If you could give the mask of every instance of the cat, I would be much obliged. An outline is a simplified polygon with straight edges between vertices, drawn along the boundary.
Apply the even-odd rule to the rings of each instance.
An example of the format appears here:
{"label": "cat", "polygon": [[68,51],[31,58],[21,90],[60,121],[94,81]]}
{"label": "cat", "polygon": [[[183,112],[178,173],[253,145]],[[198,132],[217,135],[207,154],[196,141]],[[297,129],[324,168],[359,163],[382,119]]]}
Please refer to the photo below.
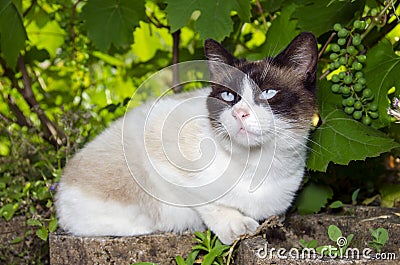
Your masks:
{"label": "cat", "polygon": [[250,61],[236,58],[219,43],[210,39],[206,40],[204,46],[210,77],[210,86],[190,92],[164,97],[146,103],[130,111],[74,155],[66,165],[58,187],[55,204],[60,227],[73,235],[88,236],[126,236],[147,234],[157,232],[182,232],[209,229],[215,233],[224,244],[231,244],[241,235],[254,233],[263,219],[284,213],[290,206],[303,178],[307,151],[307,143],[313,115],[316,111],[316,73],[318,56],[317,41],[312,33],[302,32],[277,56],[257,61]]}

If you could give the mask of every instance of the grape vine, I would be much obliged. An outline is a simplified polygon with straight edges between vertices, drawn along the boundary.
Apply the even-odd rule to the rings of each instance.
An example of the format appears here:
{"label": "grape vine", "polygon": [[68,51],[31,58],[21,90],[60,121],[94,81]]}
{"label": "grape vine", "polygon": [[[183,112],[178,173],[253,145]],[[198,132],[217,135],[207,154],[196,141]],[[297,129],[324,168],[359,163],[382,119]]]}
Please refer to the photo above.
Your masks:
{"label": "grape vine", "polygon": [[362,34],[366,29],[367,23],[362,20],[355,20],[352,26],[347,28],[338,23],[333,26],[333,30],[336,32],[337,38],[336,43],[331,43],[331,52],[328,58],[332,61],[329,65],[329,70],[332,71],[330,78],[332,84],[331,91],[337,94],[341,94],[343,98],[342,105],[345,113],[351,116],[356,120],[360,120],[364,125],[370,125],[373,119],[377,119],[379,115],[377,111],[378,106],[374,101],[375,96],[370,88],[368,88],[366,80],[364,76],[363,69],[367,58],[365,48],[362,42]]}

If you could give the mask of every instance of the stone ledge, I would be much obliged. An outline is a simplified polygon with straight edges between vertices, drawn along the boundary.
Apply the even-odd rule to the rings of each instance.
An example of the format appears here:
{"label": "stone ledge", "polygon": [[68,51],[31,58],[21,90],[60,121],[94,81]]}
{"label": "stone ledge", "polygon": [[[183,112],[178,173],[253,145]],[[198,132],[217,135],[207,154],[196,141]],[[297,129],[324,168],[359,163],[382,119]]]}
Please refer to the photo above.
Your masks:
{"label": "stone ledge", "polygon": [[[301,216],[293,215],[286,219],[284,228],[267,228],[262,234],[268,241],[261,236],[244,240],[239,245],[235,261],[235,265],[247,265],[254,264],[258,265],[273,264],[399,264],[400,242],[400,218],[392,213],[400,211],[400,209],[385,209],[377,207],[348,207],[343,215],[337,215],[321,214]],[[138,262],[153,262],[161,265],[168,264],[175,264],[175,256],[180,255],[186,257],[193,245],[193,234],[187,233],[181,235],[167,234],[159,234],[131,237],[76,237],[60,232],[50,234],[50,263],[54,265],[63,264],[130,264]],[[259,258],[256,252],[267,245],[276,249],[281,248],[289,250],[293,247],[297,247],[300,239],[310,240],[314,239],[318,240],[318,245],[334,245],[327,236],[327,227],[332,224],[338,226],[346,237],[352,232],[354,236],[351,247],[362,249],[368,247],[367,242],[372,239],[368,228],[375,228],[382,227],[387,229],[389,233],[389,240],[381,252],[395,253],[397,259],[389,261],[357,259],[353,260],[339,259],[334,260],[328,259],[310,259],[298,260],[278,258],[277,253],[269,258]]]}
{"label": "stone ledge", "polygon": [[59,232],[51,234],[49,239],[50,245],[50,264],[54,265],[63,264],[130,264],[140,262],[152,262],[160,264],[175,264],[174,260],[177,255],[187,255],[191,250],[193,238],[192,234],[186,233],[182,235],[167,234],[160,234],[131,237],[78,237]]}

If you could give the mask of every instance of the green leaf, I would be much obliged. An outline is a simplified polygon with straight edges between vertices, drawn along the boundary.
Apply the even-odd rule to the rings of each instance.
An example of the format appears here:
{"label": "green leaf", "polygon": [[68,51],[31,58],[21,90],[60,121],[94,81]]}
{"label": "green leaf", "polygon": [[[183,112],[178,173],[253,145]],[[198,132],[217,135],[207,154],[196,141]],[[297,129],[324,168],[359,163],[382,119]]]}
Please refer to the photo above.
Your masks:
{"label": "green leaf", "polygon": [[99,0],[95,1],[88,1],[82,10],[81,16],[84,21],[84,28],[88,31],[88,35],[96,47],[103,51],[107,51],[112,45],[117,48],[127,49],[133,41],[133,35],[132,33],[135,27],[139,25],[139,20],[146,20],[144,4],[144,0]]}
{"label": "green leaf", "polygon": [[274,21],[271,26],[267,31],[265,43],[262,47],[262,52],[263,56],[267,55],[269,56],[273,56],[277,54],[289,43],[295,38],[300,31],[296,29],[297,21],[289,19],[298,6],[295,4],[290,4],[292,5],[285,6],[282,10],[280,14]]}
{"label": "green leaf", "polygon": [[10,67],[14,68],[16,64],[19,53],[25,46],[25,42],[27,39],[27,35],[23,23],[22,16],[16,4],[11,0],[0,0],[0,49],[6,62]]}
{"label": "green leaf", "polygon": [[382,243],[380,244],[385,245],[389,237],[388,232],[385,228],[381,228],[381,227],[376,230],[378,235],[378,239],[379,243]]}
{"label": "green leaf", "polygon": [[36,235],[41,239],[44,241],[47,241],[48,237],[48,231],[46,227],[42,226],[41,228],[36,231]]}
{"label": "green leaf", "polygon": [[167,18],[171,27],[171,33],[185,26],[194,11],[200,11],[200,15],[195,24],[195,28],[200,34],[200,38],[203,39],[212,38],[218,41],[220,41],[227,36],[233,31],[233,22],[231,18],[231,11],[237,11],[238,16],[240,17],[242,21],[249,21],[251,4],[250,1],[234,0],[227,1],[223,0],[168,0],[166,10],[167,14]]}
{"label": "green leaf", "polygon": [[177,265],[186,265],[185,261],[182,256],[176,256],[175,260],[176,260]]}
{"label": "green leaf", "polygon": [[64,38],[66,34],[65,32],[59,25],[56,20],[50,20],[43,26],[39,26],[36,21],[34,21],[28,25],[26,29],[31,45],[36,46],[39,51],[43,49],[48,52],[50,56],[54,58],[56,56],[56,52],[64,42]]}
{"label": "green leaf", "polygon": [[343,165],[347,165],[351,160],[363,160],[368,157],[374,157],[400,146],[400,145],[383,133],[369,126],[366,126],[350,117],[344,112],[341,103],[341,96],[335,95],[330,91],[330,82],[324,79],[319,82],[318,98],[322,125],[315,130],[311,136],[311,150],[307,162],[307,167],[312,170],[325,172],[330,162]]}
{"label": "green leaf", "polygon": [[328,206],[333,209],[338,208],[344,207],[343,206],[344,204],[340,201],[335,201],[333,202]]}
{"label": "green leaf", "polygon": [[300,214],[310,214],[318,212],[321,208],[325,206],[327,202],[332,196],[333,192],[329,186],[317,184],[310,182],[301,191],[296,201],[296,205]]}
{"label": "green leaf", "polygon": [[199,251],[195,250],[197,251],[191,251],[193,252],[189,253],[188,257],[186,259],[186,265],[193,265],[199,253]]}
{"label": "green leaf", "polygon": [[383,183],[379,189],[379,191],[381,195],[381,206],[384,207],[394,207],[396,203],[400,201],[400,184],[390,183]]}
{"label": "green leaf", "polygon": [[342,238],[342,233],[340,229],[336,226],[334,225],[330,225],[328,228],[328,235],[331,240],[335,242],[337,242],[337,241],[341,236]]}
{"label": "green leaf", "polygon": [[3,217],[8,221],[13,217],[16,211],[16,209],[13,204],[7,204],[0,208],[0,212]]}
{"label": "green leaf", "polygon": [[31,226],[43,226],[43,225],[39,220],[35,219],[29,219],[27,222],[28,225]]}
{"label": "green leaf", "polygon": [[56,218],[54,218],[51,220],[50,221],[48,225],[48,228],[50,233],[54,232],[57,228],[58,226],[58,222]]}
{"label": "green leaf", "polygon": [[17,244],[23,241],[24,239],[21,237],[16,237],[12,240],[11,244]]}
{"label": "green leaf", "polygon": [[364,70],[365,76],[367,83],[367,87],[372,90],[375,96],[374,102],[376,102],[378,106],[379,119],[372,121],[372,126],[376,128],[381,128],[390,125],[390,117],[387,113],[387,108],[389,107],[389,103],[387,93],[390,88],[394,86],[400,91],[400,80],[399,76],[400,70],[400,57],[395,54],[392,46],[388,40],[384,39],[384,40],[367,52],[367,59]]}
{"label": "green leaf", "polygon": [[222,253],[230,248],[230,246],[226,245],[221,245],[213,248],[209,253],[204,256],[203,260],[202,265],[211,265],[216,258],[222,254]]}
{"label": "green leaf", "polygon": [[352,201],[353,203],[357,201],[356,200],[358,196],[360,189],[361,188],[356,189],[352,194]]}
{"label": "green leaf", "polygon": [[332,3],[327,7],[328,3],[325,1],[296,1],[299,3],[304,4],[304,6],[297,8],[293,14],[292,18],[298,19],[298,28],[302,31],[310,31],[318,36],[326,32],[332,28],[334,24],[340,21],[344,25],[353,20],[354,17],[358,16],[363,9],[365,4],[365,0],[361,0],[355,1],[345,0],[347,1],[339,1]]}

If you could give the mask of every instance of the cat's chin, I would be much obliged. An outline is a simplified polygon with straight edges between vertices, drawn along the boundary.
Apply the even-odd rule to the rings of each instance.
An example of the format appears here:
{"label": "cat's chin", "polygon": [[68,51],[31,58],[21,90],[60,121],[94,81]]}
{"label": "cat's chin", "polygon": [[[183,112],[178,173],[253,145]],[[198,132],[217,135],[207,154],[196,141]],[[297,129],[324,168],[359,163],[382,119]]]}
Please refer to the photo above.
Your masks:
{"label": "cat's chin", "polygon": [[232,140],[238,144],[247,147],[252,147],[261,146],[264,142],[264,135],[257,132],[253,132],[249,130],[247,130],[243,128],[239,128],[236,133],[235,132],[232,136]]}

